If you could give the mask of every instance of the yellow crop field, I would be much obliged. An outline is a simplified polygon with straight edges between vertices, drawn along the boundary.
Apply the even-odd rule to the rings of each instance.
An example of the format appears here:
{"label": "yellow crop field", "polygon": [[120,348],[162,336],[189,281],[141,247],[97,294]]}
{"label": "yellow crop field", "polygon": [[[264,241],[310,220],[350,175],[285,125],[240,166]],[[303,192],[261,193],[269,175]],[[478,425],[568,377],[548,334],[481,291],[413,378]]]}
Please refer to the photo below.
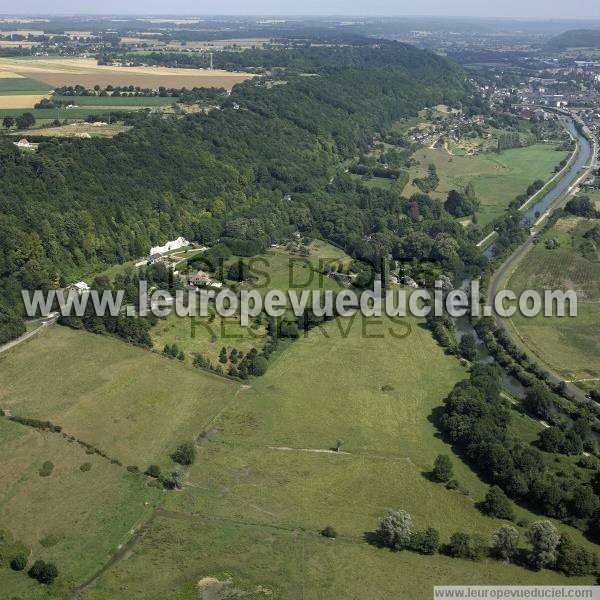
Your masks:
{"label": "yellow crop field", "polygon": [[157,88],[161,86],[177,88],[184,87],[221,87],[228,89],[253,76],[245,73],[217,70],[156,67],[126,67],[98,65],[94,59],[76,58],[70,59],[60,58],[56,59],[32,57],[33,58],[0,58],[0,71],[6,71],[45,82],[52,86],[74,85],[79,84],[91,87],[97,84],[103,86],[112,85],[116,86],[133,85],[142,87]]}
{"label": "yellow crop field", "polygon": [[0,109],[30,109],[42,99],[48,96],[48,94],[37,94],[35,95],[0,95]]}

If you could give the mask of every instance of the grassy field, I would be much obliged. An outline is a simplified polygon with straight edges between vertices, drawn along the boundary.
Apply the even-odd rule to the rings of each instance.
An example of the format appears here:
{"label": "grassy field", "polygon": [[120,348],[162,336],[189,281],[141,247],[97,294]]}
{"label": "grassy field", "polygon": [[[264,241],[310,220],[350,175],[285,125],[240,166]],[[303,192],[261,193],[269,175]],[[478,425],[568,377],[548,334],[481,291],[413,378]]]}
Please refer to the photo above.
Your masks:
{"label": "grassy field", "polygon": [[[522,577],[523,569],[490,561],[476,564],[439,556],[421,557],[411,553],[393,553],[372,547],[365,543],[341,538],[332,541],[310,532],[199,517],[180,518],[164,515],[159,517],[131,557],[106,574],[98,584],[82,595],[83,600],[104,600],[116,598],[126,590],[128,599],[161,600],[167,597],[179,600],[207,600],[213,598],[232,598],[217,592],[231,590],[254,600],[273,598],[290,599],[339,599],[352,600],[400,598],[410,600],[424,600],[432,597],[431,583],[435,581],[447,584],[478,583],[489,585],[495,583],[513,584]],[[548,571],[527,573],[527,583],[534,584],[556,585],[574,583]]]}
{"label": "grassy field", "polygon": [[548,180],[553,176],[554,168],[568,154],[554,150],[556,146],[539,144],[524,148],[507,150],[500,154],[494,153],[481,154],[474,156],[453,156],[442,150],[420,149],[413,156],[420,164],[410,170],[411,181],[404,190],[404,195],[409,195],[419,190],[411,183],[414,178],[426,176],[429,163],[436,165],[440,183],[436,191],[429,195],[443,202],[451,189],[463,189],[467,183],[472,182],[481,204],[478,214],[478,222],[483,225],[502,215],[508,205],[517,195],[525,193],[527,187],[536,179]]}
{"label": "grassy field", "polygon": [[[232,578],[234,586],[253,597],[374,598],[391,597],[401,589],[405,598],[428,598],[434,583],[578,583],[547,571],[537,573],[489,560],[479,564],[437,556],[424,558],[408,552],[396,554],[370,546],[362,537],[376,528],[378,517],[391,507],[410,511],[416,528],[438,527],[444,540],[457,530],[488,535],[502,522],[482,516],[475,506],[488,489],[461,460],[453,456],[455,476],[469,493],[448,490],[425,477],[437,453],[453,453],[438,436],[435,423],[442,398],[465,373],[455,358],[446,356],[414,318],[397,325],[386,319],[362,323],[360,319],[330,322],[290,346],[273,361],[267,374],[243,387],[115,340],[56,326],[0,358],[0,406],[20,415],[49,419],[124,461],[144,466],[151,461],[172,468],[167,455],[177,442],[200,434],[196,464],[184,471],[184,490],[170,493],[149,489],[143,479],[84,451],[56,434],[43,434],[4,420],[0,421],[0,446],[5,457],[0,496],[0,526],[8,525],[15,536],[32,547],[34,556],[56,561],[62,574],[50,589],[58,598],[97,569],[160,500],[162,507],[137,545],[80,596],[87,600],[107,600],[125,594],[128,599],[192,599],[212,597],[206,589]],[[14,594],[36,599],[40,588],[6,570],[0,570],[0,585]],[[337,528],[338,540],[326,540],[318,534],[326,524]],[[56,464],[51,477],[42,478],[37,473],[46,459]],[[342,453],[326,452],[338,439],[343,440]],[[517,507],[518,517],[533,520],[535,516]],[[534,421],[525,420],[517,425],[527,433]],[[93,463],[90,472],[79,469],[83,462]],[[50,535],[59,541],[44,548]]]}
{"label": "grassy field", "polygon": [[[441,399],[464,372],[455,359],[445,356],[418,322],[409,319],[410,334],[402,339],[389,335],[389,326],[406,334],[406,328],[385,320],[367,325],[367,335],[378,337],[365,338],[358,319],[344,338],[334,322],[290,346],[263,378],[257,379],[211,425],[211,433],[200,446],[198,459],[188,472],[183,493],[168,495],[161,512],[130,558],[111,569],[82,597],[86,600],[107,600],[126,587],[128,598],[198,598],[198,584],[207,585],[207,577],[223,581],[231,578],[235,587],[261,599],[263,587],[275,598],[389,598],[402,591],[402,598],[430,598],[432,584],[469,583],[576,583],[549,572],[538,573],[488,560],[478,564],[441,557],[422,557],[409,553],[394,554],[369,545],[363,537],[376,528],[378,518],[391,507],[410,511],[416,528],[438,527],[444,540],[457,530],[488,535],[502,522],[482,516],[475,506],[488,489],[459,458],[453,457],[455,475],[468,494],[448,490],[425,477],[436,455],[452,451],[437,435],[434,423]],[[317,532],[331,524],[339,534],[335,541],[323,539]],[[341,453],[326,452],[339,439],[344,441]],[[518,517],[533,520],[535,516],[518,507]],[[538,427],[532,420],[525,420],[519,428]],[[339,324],[345,332],[350,322],[346,320]]]}
{"label": "grassy field", "polygon": [[25,136],[30,135],[41,136],[50,138],[54,137],[69,138],[86,137],[87,134],[91,137],[100,137],[109,138],[130,129],[130,127],[119,123],[104,124],[103,126],[95,126],[89,123],[83,122],[78,122],[60,126],[43,127],[37,127],[34,129],[11,132],[11,135],[20,136]]}
{"label": "grassy field", "polygon": [[[95,455],[87,455],[81,446],[65,441],[60,435],[40,432],[0,418],[0,448],[3,458],[0,479],[0,523],[9,529],[15,538],[30,549],[31,560],[48,560],[60,565],[60,577],[54,589],[61,596],[104,564],[120,544],[129,538],[131,529],[139,524],[159,500],[162,492],[148,486],[144,478],[133,474]],[[10,577],[7,569],[0,569],[0,586],[3,598],[48,598],[43,587],[31,581],[24,573]],[[55,465],[51,475],[43,477],[39,474],[42,464],[49,460]],[[87,462],[91,468],[83,472],[80,467]]]}
{"label": "grassy field", "polygon": [[14,76],[16,77],[0,77],[0,96],[21,93],[32,93],[37,92],[41,93],[51,91],[52,86],[42,82],[30,78]]}
{"label": "grassy field", "polygon": [[63,108],[55,109],[46,109],[8,108],[4,109],[0,108],[0,118],[7,116],[18,116],[26,112],[30,112],[35,118],[37,122],[49,123],[57,119],[62,120],[68,119],[71,120],[80,120],[85,119],[90,115],[96,115],[100,116],[107,115],[112,112],[124,110],[125,109],[107,108],[92,107],[85,107],[70,109]]}
{"label": "grassy field", "polygon": [[[518,293],[526,289],[534,289],[541,293],[545,289],[571,289],[576,291],[578,296],[578,317],[548,318],[541,315],[530,319],[516,313],[510,321],[517,335],[529,349],[551,368],[568,380],[597,380],[595,385],[600,387],[600,260],[591,260],[583,256],[579,249],[583,239],[582,235],[594,225],[594,221],[575,218],[560,219],[552,229],[541,236],[541,242],[530,251],[514,272],[507,286]],[[558,240],[560,247],[553,250],[546,249],[545,241],[550,239]]]}
{"label": "grassy field", "polygon": [[[108,338],[55,326],[34,341],[26,343],[0,357],[0,405],[21,416],[48,419],[62,426],[65,431],[97,446],[127,465],[134,464],[144,468],[151,462],[169,464],[168,456],[178,441],[192,438],[203,430],[203,425],[235,395],[237,387],[226,379],[204,374],[190,366],[186,368],[168,359]],[[31,364],[35,364],[36,377],[31,376]],[[61,374],[59,381],[56,377],[57,369]]]}
{"label": "grassy field", "polygon": [[[159,464],[166,473],[174,467],[169,454],[180,441],[197,440],[196,464],[183,469],[184,486],[180,492],[164,492],[148,486],[147,480],[86,451],[57,434],[42,433],[0,418],[0,449],[4,458],[0,476],[0,524],[32,549],[32,557],[56,561],[62,574],[48,592],[59,599],[98,570],[144,520],[147,532],[80,597],[84,600],[109,600],[122,596],[132,600],[191,600],[227,597],[229,592],[251,598],[390,598],[430,598],[433,584],[570,584],[590,582],[592,578],[565,578],[549,571],[535,572],[489,559],[477,564],[442,556],[424,557],[409,552],[393,553],[368,544],[365,539],[388,508],[409,510],[416,528],[437,527],[444,542],[457,530],[489,536],[503,521],[483,516],[476,507],[489,489],[440,437],[436,424],[443,398],[457,381],[467,376],[464,368],[435,344],[429,331],[413,317],[395,322],[357,317],[330,322],[289,344],[272,358],[266,375],[240,384],[194,369],[188,357],[183,364],[105,336],[55,326],[0,357],[0,407],[17,415],[51,420],[69,433],[95,445],[127,465]],[[257,267],[269,273],[253,282],[256,289],[338,287],[331,278],[315,279],[319,261],[349,261],[342,251],[318,240],[310,245],[309,268],[297,254],[290,281],[288,249],[271,248]],[[156,345],[176,341],[188,354],[197,351],[189,337],[189,321],[166,319],[153,330]],[[24,575],[0,568],[0,588],[12,597],[49,598]],[[435,457],[441,453],[451,455],[460,490],[451,491],[427,478]],[[541,425],[514,411],[512,431],[527,443],[535,439]],[[318,532],[329,524],[339,533],[336,541],[323,538]],[[49,478],[37,474],[47,459],[56,466]],[[536,520],[537,516],[517,506],[518,519]],[[579,542],[594,548],[576,531],[561,525]],[[201,336],[200,344],[224,345]],[[91,471],[81,471],[82,463],[91,462]],[[330,451],[341,440],[341,453]]]}
{"label": "grassy field", "polygon": [[108,96],[61,96],[55,95],[52,99],[61,101],[65,104],[71,104],[83,107],[91,106],[98,107],[121,107],[125,108],[148,107],[167,106],[178,101],[176,97],[164,97],[154,96],[150,97],[120,96],[116,97]]}

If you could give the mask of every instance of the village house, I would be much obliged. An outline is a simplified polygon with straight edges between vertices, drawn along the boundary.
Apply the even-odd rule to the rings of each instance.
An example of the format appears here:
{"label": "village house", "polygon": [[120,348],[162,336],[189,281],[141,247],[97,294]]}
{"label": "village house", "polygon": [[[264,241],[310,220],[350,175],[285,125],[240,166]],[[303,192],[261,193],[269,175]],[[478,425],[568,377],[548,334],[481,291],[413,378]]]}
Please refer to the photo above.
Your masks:
{"label": "village house", "polygon": [[163,246],[158,246],[150,248],[149,256],[157,255],[161,255],[165,253],[170,251],[179,249],[183,247],[189,246],[189,242],[183,237],[180,237],[174,240],[168,242]]}
{"label": "village house", "polygon": [[209,285],[213,282],[207,272],[199,271],[190,277],[189,282],[194,285],[199,285],[204,286]]}
{"label": "village house", "polygon": [[88,284],[82,281],[76,283],[69,286],[69,289],[75,290],[78,294],[78,295],[82,295],[84,293],[90,292],[91,288]]}
{"label": "village house", "polygon": [[27,149],[33,149],[37,148],[37,144],[32,143],[27,140],[26,138],[21,138],[18,142],[14,142],[14,146],[15,144],[18,148]]}
{"label": "village house", "polygon": [[161,262],[162,262],[162,255],[158,253],[154,253],[149,256],[147,260],[148,264],[155,264]]}

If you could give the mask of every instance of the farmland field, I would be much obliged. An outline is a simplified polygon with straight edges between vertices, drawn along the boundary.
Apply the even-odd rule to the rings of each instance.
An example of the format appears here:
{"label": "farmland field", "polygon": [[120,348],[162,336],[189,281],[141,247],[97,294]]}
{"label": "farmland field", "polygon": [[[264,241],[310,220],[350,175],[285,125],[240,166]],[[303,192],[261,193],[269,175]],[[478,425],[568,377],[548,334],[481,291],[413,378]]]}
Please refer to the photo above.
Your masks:
{"label": "farmland field", "polygon": [[47,94],[39,94],[35,95],[27,94],[18,94],[10,95],[0,95],[0,110],[13,109],[31,109],[44,98]]}
{"label": "farmland field", "polygon": [[98,65],[94,59],[66,58],[28,57],[26,58],[0,58],[0,70],[15,73],[38,80],[55,87],[81,84],[90,87],[98,84],[104,88],[108,85],[119,86],[133,85],[143,87],[156,88],[160,86],[180,88],[205,87],[223,87],[229,90],[234,85],[248,79],[251,75],[226,71],[157,67],[118,67]]}
{"label": "farmland field", "polygon": [[525,193],[527,187],[536,179],[549,180],[553,175],[554,169],[568,153],[557,151],[553,145],[538,144],[524,148],[506,150],[499,154],[491,152],[474,156],[453,156],[444,151],[422,148],[415,153],[414,157],[420,164],[410,170],[411,182],[404,190],[404,195],[409,195],[418,191],[411,181],[417,177],[427,176],[427,168],[430,163],[435,164],[440,181],[438,188],[429,195],[444,202],[449,190],[463,188],[467,183],[472,182],[477,196],[481,203],[478,213],[478,222],[483,225],[502,215],[508,205],[517,195]]}
{"label": "farmland field", "polygon": [[[545,289],[575,290],[578,296],[578,317],[551,318],[540,315],[529,319],[517,313],[509,320],[519,339],[545,363],[567,380],[600,380],[600,262],[584,257],[579,249],[583,239],[583,235],[595,222],[576,218],[564,218],[542,236],[542,242],[533,248],[521,262],[506,286],[518,293],[526,289],[533,289],[541,292]],[[545,241],[550,239],[557,240],[561,246],[551,251],[545,247]]]}
{"label": "farmland field", "polygon": [[121,107],[125,108],[138,107],[146,107],[165,106],[177,102],[178,98],[174,97],[167,97],[153,96],[149,97],[139,96],[120,96],[116,97],[110,96],[63,96],[55,95],[51,99],[60,101],[64,104],[71,104],[83,107],[91,106],[98,107]]}
{"label": "farmland field", "polygon": [[19,76],[9,72],[7,77],[0,77],[0,95],[23,94],[28,94],[48,92],[51,91],[52,86],[36,80]]}

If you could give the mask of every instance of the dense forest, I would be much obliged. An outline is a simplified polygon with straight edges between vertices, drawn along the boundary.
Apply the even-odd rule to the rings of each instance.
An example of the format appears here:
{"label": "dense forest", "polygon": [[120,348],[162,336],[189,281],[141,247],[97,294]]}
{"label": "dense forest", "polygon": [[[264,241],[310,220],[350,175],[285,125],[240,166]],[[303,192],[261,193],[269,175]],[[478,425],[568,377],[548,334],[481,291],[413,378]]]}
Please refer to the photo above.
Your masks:
{"label": "dense forest", "polygon": [[376,261],[392,252],[397,257],[440,261],[449,270],[481,265],[481,257],[466,233],[440,206],[424,195],[405,200],[397,192],[368,189],[344,174],[341,161],[360,155],[391,122],[412,115],[425,105],[468,103],[470,93],[463,72],[440,57],[396,42],[340,51],[336,49],[297,49],[295,63],[308,62],[319,76],[290,76],[284,85],[266,86],[261,79],[239,84],[217,110],[186,117],[141,115],[133,129],[112,139],[49,141],[41,144],[37,153],[22,153],[6,138],[0,140],[0,319],[0,341],[16,335],[21,309],[20,288],[45,288],[67,284],[91,269],[147,255],[150,246],[181,235],[210,245],[221,239],[253,242],[260,247],[287,239],[295,231],[332,240],[356,257]]}

